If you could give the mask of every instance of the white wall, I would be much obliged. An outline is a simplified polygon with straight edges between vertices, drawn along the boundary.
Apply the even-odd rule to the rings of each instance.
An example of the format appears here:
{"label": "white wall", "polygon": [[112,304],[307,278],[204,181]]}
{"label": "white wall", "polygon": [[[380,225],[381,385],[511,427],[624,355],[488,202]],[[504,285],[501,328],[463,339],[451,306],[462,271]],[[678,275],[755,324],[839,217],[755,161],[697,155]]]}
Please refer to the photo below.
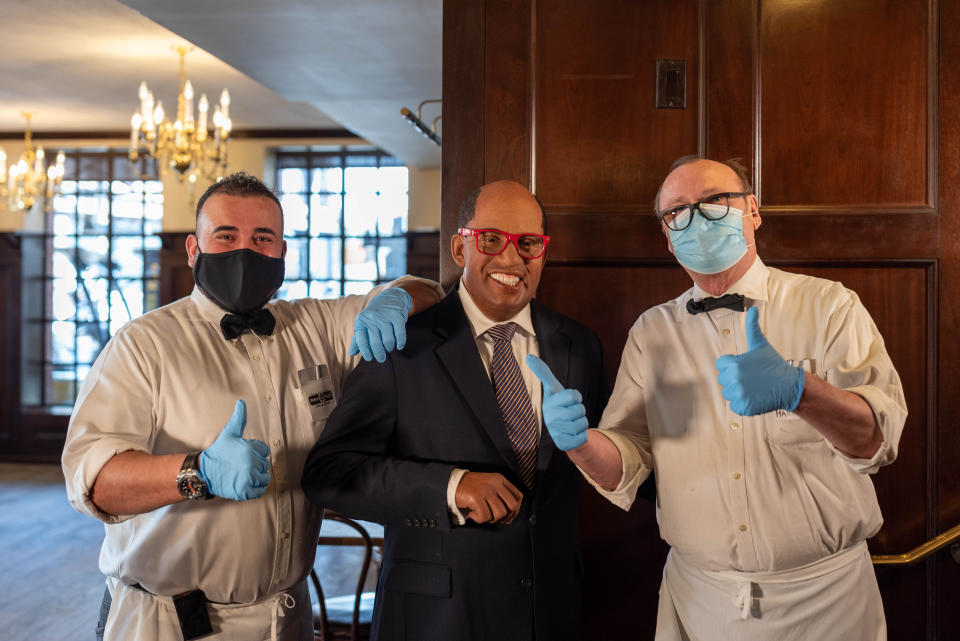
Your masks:
{"label": "white wall", "polygon": [[408,189],[409,197],[408,230],[413,231],[439,230],[441,220],[441,169],[423,169],[409,168],[409,185]]}

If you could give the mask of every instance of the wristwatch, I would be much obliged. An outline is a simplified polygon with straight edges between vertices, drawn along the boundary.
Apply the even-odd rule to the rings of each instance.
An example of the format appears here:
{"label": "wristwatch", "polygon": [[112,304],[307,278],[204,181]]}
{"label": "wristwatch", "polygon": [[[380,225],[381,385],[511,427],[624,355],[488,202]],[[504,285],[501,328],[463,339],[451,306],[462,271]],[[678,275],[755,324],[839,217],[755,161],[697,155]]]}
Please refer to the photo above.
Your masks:
{"label": "wristwatch", "polygon": [[209,499],[213,497],[199,471],[199,463],[200,451],[190,453],[186,456],[182,464],[177,477],[177,485],[179,492],[183,497],[193,500],[202,498]]}

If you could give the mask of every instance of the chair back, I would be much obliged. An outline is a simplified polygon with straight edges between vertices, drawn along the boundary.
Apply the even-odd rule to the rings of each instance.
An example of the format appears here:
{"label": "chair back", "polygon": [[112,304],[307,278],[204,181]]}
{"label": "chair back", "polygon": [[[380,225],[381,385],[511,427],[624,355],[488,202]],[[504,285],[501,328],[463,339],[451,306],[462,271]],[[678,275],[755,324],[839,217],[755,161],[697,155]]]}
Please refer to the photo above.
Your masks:
{"label": "chair back", "polygon": [[[331,510],[325,509],[322,520],[339,522],[354,530],[359,535],[359,539],[351,538],[349,544],[363,545],[364,553],[353,601],[352,618],[349,627],[349,637],[346,630],[339,623],[328,620],[327,601],[315,570],[311,568],[310,577],[318,596],[319,606],[319,617],[315,617],[315,636],[318,641],[333,641],[343,639],[358,641],[369,637],[369,624],[360,622],[361,605],[365,602],[363,590],[373,557],[373,542],[367,530],[358,522]],[[323,536],[317,544],[323,544]]]}

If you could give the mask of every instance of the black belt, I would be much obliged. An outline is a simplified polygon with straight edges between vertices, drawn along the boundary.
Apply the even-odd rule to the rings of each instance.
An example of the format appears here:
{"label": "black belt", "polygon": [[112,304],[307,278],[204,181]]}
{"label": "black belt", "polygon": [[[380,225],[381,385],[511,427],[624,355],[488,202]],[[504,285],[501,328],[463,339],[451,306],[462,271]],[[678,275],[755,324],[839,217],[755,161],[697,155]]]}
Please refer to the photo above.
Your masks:
{"label": "black belt", "polygon": [[[143,588],[142,584],[136,583],[128,586],[130,587],[151,595],[152,596],[158,596]],[[205,599],[208,603],[212,603],[216,605],[237,605],[233,603],[226,603],[210,601],[209,599]],[[200,591],[199,589],[195,591]]]}

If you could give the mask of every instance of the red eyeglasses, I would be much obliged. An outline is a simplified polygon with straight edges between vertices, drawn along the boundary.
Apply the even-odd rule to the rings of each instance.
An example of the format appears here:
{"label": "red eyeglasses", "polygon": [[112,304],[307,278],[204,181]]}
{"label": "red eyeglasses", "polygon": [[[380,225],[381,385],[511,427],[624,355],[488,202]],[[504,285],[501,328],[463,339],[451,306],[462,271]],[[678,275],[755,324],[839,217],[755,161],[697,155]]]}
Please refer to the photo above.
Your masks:
{"label": "red eyeglasses", "polygon": [[494,256],[501,254],[511,242],[515,245],[518,253],[523,259],[535,259],[544,255],[550,236],[531,233],[525,233],[515,234],[495,229],[478,229],[460,228],[457,233],[463,236],[474,236],[477,250],[482,254]]}

